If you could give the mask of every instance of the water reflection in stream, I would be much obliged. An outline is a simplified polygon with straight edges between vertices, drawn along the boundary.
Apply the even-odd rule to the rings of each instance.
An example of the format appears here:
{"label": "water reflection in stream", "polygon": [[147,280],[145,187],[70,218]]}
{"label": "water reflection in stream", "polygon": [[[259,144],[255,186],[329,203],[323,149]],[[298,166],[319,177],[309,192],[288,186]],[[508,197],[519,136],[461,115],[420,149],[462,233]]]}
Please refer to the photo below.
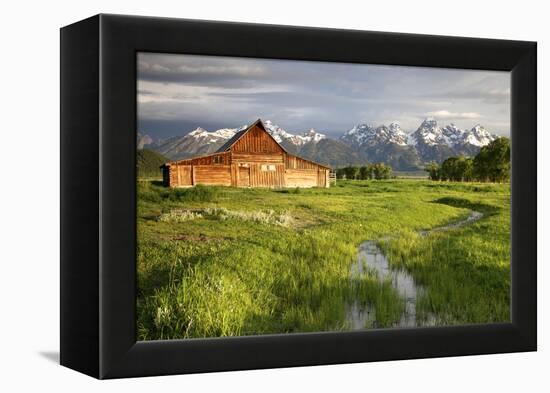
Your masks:
{"label": "water reflection in stream", "polygon": [[[392,268],[387,258],[374,240],[369,240],[360,244],[356,261],[351,265],[350,276],[351,280],[365,275],[368,270],[375,272],[380,281],[390,280],[393,287],[404,300],[405,304],[401,317],[394,327],[418,327],[416,308],[417,297],[425,290],[422,286],[416,284],[412,276],[404,268]],[[360,300],[356,299],[349,304],[346,313],[346,321],[350,328],[354,330],[377,327],[376,312],[372,304],[362,304]],[[473,211],[466,219],[441,227],[419,232],[420,236],[426,236],[433,232],[440,232],[463,226],[474,222],[482,218],[483,214],[479,212]],[[427,326],[435,324],[436,316],[428,316],[427,321],[423,321],[422,325]]]}

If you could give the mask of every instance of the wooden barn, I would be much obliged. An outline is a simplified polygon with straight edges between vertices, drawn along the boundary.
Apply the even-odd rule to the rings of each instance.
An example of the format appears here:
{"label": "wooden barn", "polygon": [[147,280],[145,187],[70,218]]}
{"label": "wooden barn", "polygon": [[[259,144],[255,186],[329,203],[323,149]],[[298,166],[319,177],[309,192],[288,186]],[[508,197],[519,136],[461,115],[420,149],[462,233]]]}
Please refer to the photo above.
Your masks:
{"label": "wooden barn", "polygon": [[267,132],[263,122],[259,119],[247,128],[237,133],[216,152],[211,154],[170,162],[161,166],[164,185],[170,187],[189,187],[198,184],[243,187],[264,187],[268,188],[299,187],[329,187],[329,167],[290,154]]}

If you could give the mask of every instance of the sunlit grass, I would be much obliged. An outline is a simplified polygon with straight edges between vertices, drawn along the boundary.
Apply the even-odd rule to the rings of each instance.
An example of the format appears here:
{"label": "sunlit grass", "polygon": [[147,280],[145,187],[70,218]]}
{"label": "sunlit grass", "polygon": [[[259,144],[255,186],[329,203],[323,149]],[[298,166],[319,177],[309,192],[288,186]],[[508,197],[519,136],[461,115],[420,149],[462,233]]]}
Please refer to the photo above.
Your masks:
{"label": "sunlit grass", "polygon": [[[145,340],[338,330],[350,329],[346,319],[346,307],[353,299],[372,305],[376,311],[377,325],[389,327],[398,321],[403,309],[403,301],[389,282],[381,282],[371,274],[350,278],[350,266],[356,257],[359,244],[366,240],[393,239],[381,243],[392,265],[404,267],[426,290],[417,303],[418,318],[422,319],[434,313],[442,324],[501,322],[509,321],[510,200],[509,185],[444,183],[413,180],[340,182],[329,189],[280,190],[197,187],[186,189],[166,189],[156,182],[138,182],[138,321],[138,339]],[[422,237],[416,232],[446,224],[466,217],[472,209],[484,212],[484,218],[472,225]],[[172,219],[170,215],[195,216],[191,219]]]}

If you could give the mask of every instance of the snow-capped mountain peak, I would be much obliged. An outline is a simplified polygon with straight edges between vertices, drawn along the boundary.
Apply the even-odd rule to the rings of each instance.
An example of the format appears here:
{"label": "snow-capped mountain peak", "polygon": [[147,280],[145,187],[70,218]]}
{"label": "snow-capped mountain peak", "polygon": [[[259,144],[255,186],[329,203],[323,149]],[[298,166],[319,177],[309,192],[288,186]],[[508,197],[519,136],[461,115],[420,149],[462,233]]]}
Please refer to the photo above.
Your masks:
{"label": "snow-capped mountain peak", "polygon": [[314,142],[318,142],[321,140],[326,138],[326,135],[318,132],[315,129],[311,128],[310,130],[305,132],[301,135],[296,135],[297,138],[303,143]]}
{"label": "snow-capped mountain peak", "polygon": [[464,142],[476,146],[480,147],[488,144],[496,138],[496,136],[491,134],[481,125],[478,124],[472,128],[469,132],[465,132],[463,138]]}
{"label": "snow-capped mountain peak", "polygon": [[346,135],[350,135],[365,134],[371,132],[374,128],[374,127],[370,125],[365,123],[361,123],[361,124],[356,125],[351,129],[344,134]]}
{"label": "snow-capped mountain peak", "polygon": [[189,135],[194,136],[202,136],[208,133],[209,132],[201,127],[197,127],[196,129],[190,132],[189,131]]}
{"label": "snow-capped mountain peak", "polygon": [[366,143],[373,137],[375,129],[374,127],[370,125],[365,123],[361,123],[356,125],[352,128],[342,135],[341,139],[347,143],[351,146],[356,145],[354,146],[359,146]]}
{"label": "snow-capped mountain peak", "polygon": [[391,137],[390,141],[399,145],[406,145],[407,143],[407,135],[401,128],[400,124],[396,122],[392,122],[388,127]]}
{"label": "snow-capped mountain peak", "polygon": [[234,136],[236,132],[241,130],[246,127],[246,125],[238,128],[225,128],[219,129],[215,131],[210,132],[206,130],[201,127],[198,127],[194,130],[188,133],[187,136],[199,140],[203,143],[207,143],[209,144],[227,140]]}
{"label": "snow-capped mountain peak", "polygon": [[294,134],[287,131],[275,124],[269,120],[263,121],[263,123],[267,130],[274,138],[277,142],[281,143],[285,141],[289,142],[297,146],[301,146],[307,143],[312,142],[316,143],[321,140],[327,138],[325,134],[318,133],[317,131],[312,128],[302,134]]}
{"label": "snow-capped mountain peak", "polygon": [[460,145],[471,145],[477,147],[485,146],[497,137],[491,134],[482,126],[478,124],[468,131],[463,130],[452,123],[443,127],[439,127],[436,120],[432,118],[426,118],[416,131],[409,135],[408,143],[415,146],[419,143],[430,146],[442,145],[454,148]]}
{"label": "snow-capped mountain peak", "polygon": [[408,144],[416,146],[420,144],[431,145],[447,144],[447,139],[444,134],[442,130],[438,125],[436,119],[429,117],[424,120],[416,131],[409,135],[408,140]]}
{"label": "snow-capped mountain peak", "polygon": [[364,146],[370,146],[382,143],[391,143],[399,145],[407,145],[407,136],[401,129],[399,123],[393,122],[388,126],[382,125],[375,127],[366,123],[358,124],[345,133],[341,138],[346,143],[350,145]]}
{"label": "snow-capped mountain peak", "polygon": [[277,125],[273,123],[269,120],[267,120],[263,122],[263,123],[266,129],[273,137],[278,143],[280,143],[284,140],[294,137],[294,135],[288,132]]}
{"label": "snow-capped mountain peak", "polygon": [[424,126],[431,126],[436,127],[437,125],[437,120],[433,117],[426,117],[423,121],[421,125],[421,127]]}
{"label": "snow-capped mountain peak", "polygon": [[390,131],[399,133],[400,132],[404,132],[401,129],[400,124],[397,122],[391,122],[388,127],[390,130]]}
{"label": "snow-capped mountain peak", "polygon": [[464,133],[464,131],[452,123],[448,125],[447,125],[441,129],[442,135],[444,136],[446,144],[451,146],[455,145],[460,142],[463,137]]}

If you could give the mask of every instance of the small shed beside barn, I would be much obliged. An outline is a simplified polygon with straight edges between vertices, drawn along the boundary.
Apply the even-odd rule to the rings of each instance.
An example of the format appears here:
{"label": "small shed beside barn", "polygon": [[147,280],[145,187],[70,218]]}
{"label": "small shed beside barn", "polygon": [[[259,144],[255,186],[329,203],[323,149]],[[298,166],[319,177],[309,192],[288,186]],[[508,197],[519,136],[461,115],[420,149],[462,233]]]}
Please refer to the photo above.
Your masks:
{"label": "small shed beside barn", "polygon": [[163,185],[170,187],[190,187],[198,184],[243,187],[263,187],[267,188],[302,187],[329,187],[329,181],[330,167],[290,154],[268,133],[264,124],[259,119],[244,130],[238,132],[219,149],[216,153],[169,162],[161,166],[163,177]]}

